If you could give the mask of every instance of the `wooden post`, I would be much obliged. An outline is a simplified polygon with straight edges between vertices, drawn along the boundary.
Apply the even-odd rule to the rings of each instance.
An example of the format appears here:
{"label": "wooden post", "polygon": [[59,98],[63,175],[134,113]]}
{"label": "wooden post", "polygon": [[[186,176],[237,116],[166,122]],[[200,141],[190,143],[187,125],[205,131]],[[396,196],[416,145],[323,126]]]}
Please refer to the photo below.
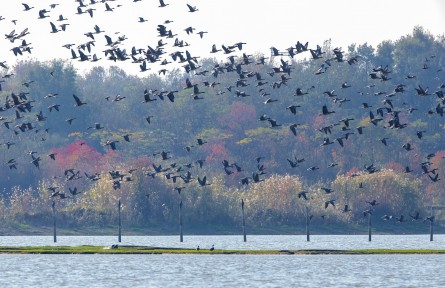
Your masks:
{"label": "wooden post", "polygon": [[243,239],[245,243],[247,241],[246,236],[245,221],[244,207],[244,203],[243,198],[241,202],[242,214],[242,219],[243,235]]}
{"label": "wooden post", "polygon": [[53,221],[53,240],[55,244],[57,242],[56,229],[56,216],[55,205],[55,201],[53,201],[52,204]]}
{"label": "wooden post", "polygon": [[183,228],[182,211],[182,201],[181,199],[179,206],[179,219],[180,235],[180,242],[183,242]]}
{"label": "wooden post", "polygon": [[306,209],[306,234],[307,242],[311,241],[310,240],[310,233],[309,228],[310,218],[309,211],[309,207],[307,204]]}
{"label": "wooden post", "polygon": [[121,232],[122,234],[121,225],[121,202],[119,198],[118,203],[118,241],[120,244],[121,240]]}
{"label": "wooden post", "polygon": [[431,206],[431,210],[430,217],[431,217],[430,222],[430,241],[433,241],[433,227],[434,217],[433,206]]}
{"label": "wooden post", "polygon": [[368,214],[368,241],[371,242],[372,238],[371,227],[372,229],[372,223],[371,214],[372,216],[371,212],[366,213]]}

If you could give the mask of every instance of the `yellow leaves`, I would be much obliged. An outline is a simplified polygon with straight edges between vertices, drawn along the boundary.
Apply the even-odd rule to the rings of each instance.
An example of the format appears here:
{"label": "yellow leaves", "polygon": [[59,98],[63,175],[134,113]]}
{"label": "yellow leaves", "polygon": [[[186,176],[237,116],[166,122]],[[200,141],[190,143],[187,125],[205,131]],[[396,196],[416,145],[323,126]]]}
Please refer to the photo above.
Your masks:
{"label": "yellow leaves", "polygon": [[369,119],[370,118],[364,117],[366,118],[362,118],[359,122],[358,126],[362,126],[365,127],[369,125],[370,124]]}
{"label": "yellow leaves", "polygon": [[68,134],[68,137],[82,137],[82,133],[80,132],[75,132]]}
{"label": "yellow leaves", "polygon": [[244,144],[248,144],[252,142],[252,139],[250,138],[244,138],[236,142],[236,144],[242,144],[240,145]]}
{"label": "yellow leaves", "polygon": [[414,128],[419,129],[426,128],[428,125],[428,123],[420,120],[421,119],[414,121],[410,123],[410,127],[411,126]]}
{"label": "yellow leaves", "polygon": [[245,135],[249,137],[254,137],[263,136],[267,137],[286,136],[288,133],[288,131],[284,129],[274,129],[262,127],[257,127],[259,128],[247,130],[245,131]]}
{"label": "yellow leaves", "polygon": [[302,190],[302,185],[298,177],[287,175],[283,176],[273,175],[271,177],[267,178],[262,182],[249,186],[244,192],[239,192],[237,191],[244,200],[247,206],[255,208],[250,210],[252,214],[260,213],[263,211],[269,211],[273,214],[278,215],[295,215],[298,208],[296,204],[298,198],[297,193]]}
{"label": "yellow leaves", "polygon": [[[376,200],[380,204],[379,209],[384,210],[388,210],[395,214],[402,213],[415,208],[417,201],[421,195],[420,187],[421,183],[420,179],[408,177],[405,173],[400,173],[390,169],[385,169],[378,172],[370,174],[362,172],[354,177],[338,176],[333,183],[337,194],[346,199],[356,207],[363,211],[367,206],[366,201]],[[357,214],[356,217],[362,217]]]}
{"label": "yellow leaves", "polygon": [[233,136],[231,133],[228,133],[220,129],[214,128],[210,128],[208,129],[202,130],[197,136],[197,138],[199,138],[207,140],[214,139],[218,140],[222,140],[230,138]]}

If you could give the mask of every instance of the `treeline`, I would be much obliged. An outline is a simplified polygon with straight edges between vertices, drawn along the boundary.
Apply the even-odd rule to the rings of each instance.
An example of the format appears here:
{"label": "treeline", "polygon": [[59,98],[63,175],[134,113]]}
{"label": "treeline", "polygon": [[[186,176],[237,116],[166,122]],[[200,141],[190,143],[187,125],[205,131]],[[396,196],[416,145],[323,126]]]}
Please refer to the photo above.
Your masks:
{"label": "treeline", "polygon": [[[417,26],[411,34],[394,41],[384,41],[375,48],[367,44],[350,45],[340,62],[329,41],[324,42],[322,59],[310,59],[310,53],[303,53],[297,57],[269,57],[265,64],[258,64],[261,55],[243,57],[241,50],[232,64],[214,59],[200,60],[200,74],[171,70],[164,78],[153,74],[143,77],[130,75],[118,67],[95,67],[83,75],[68,62],[60,59],[49,62],[30,61],[21,62],[2,74],[13,74],[1,85],[2,115],[10,124],[0,129],[2,143],[0,184],[2,201],[0,213],[6,223],[22,222],[40,225],[48,222],[52,200],[57,201],[67,226],[106,225],[115,217],[117,199],[122,200],[128,225],[155,225],[170,227],[176,223],[179,200],[187,207],[186,220],[194,225],[232,225],[239,220],[241,199],[245,200],[249,224],[259,227],[291,226],[304,223],[305,208],[308,204],[315,221],[349,227],[365,222],[363,215],[374,199],[379,205],[372,207],[377,219],[385,215],[409,218],[417,212],[426,218],[428,206],[444,204],[444,189],[440,179],[443,174],[445,150],[443,136],[444,83],[445,39],[431,35]],[[23,111],[9,106],[13,92],[33,107]],[[194,89],[184,89],[187,79],[199,89],[198,100],[194,100]],[[87,104],[75,108],[73,93]],[[164,96],[167,92],[174,92],[174,103]],[[323,115],[322,105],[335,114]],[[32,129],[20,129],[23,123],[31,123]],[[301,191],[307,191],[308,200],[298,196]],[[416,91],[428,89],[423,97]],[[108,144],[115,141],[116,150]],[[208,183],[197,182],[205,177]],[[334,191],[327,194],[323,188]]]}

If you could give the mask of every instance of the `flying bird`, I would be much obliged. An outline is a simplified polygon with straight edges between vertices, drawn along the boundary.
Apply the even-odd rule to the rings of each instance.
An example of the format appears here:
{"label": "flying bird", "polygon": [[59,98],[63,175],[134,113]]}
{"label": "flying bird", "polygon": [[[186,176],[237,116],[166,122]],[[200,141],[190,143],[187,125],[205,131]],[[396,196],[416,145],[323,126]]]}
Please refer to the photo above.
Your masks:
{"label": "flying bird", "polygon": [[79,107],[80,106],[87,104],[88,103],[83,102],[74,94],[73,93],[73,97],[75,101],[75,106]]}
{"label": "flying bird", "polygon": [[197,11],[199,10],[195,7],[197,6],[191,6],[190,4],[186,4],[189,10],[188,12],[192,12],[192,13]]}

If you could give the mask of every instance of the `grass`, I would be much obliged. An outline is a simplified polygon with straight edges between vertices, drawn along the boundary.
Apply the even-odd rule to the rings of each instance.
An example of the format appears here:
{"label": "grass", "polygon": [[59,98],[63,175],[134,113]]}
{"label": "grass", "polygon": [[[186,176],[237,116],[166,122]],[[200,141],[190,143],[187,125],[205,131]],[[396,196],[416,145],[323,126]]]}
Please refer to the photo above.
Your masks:
{"label": "grass", "polygon": [[163,247],[139,246],[120,246],[114,248],[99,246],[43,246],[33,247],[29,246],[17,247],[0,247],[0,254],[218,254],[260,255],[287,255],[291,254],[306,255],[353,255],[376,254],[445,254],[445,250],[417,249],[402,250],[398,249],[371,249],[349,250],[226,250],[216,249],[212,251],[205,249],[198,250],[194,249],[173,248]]}

